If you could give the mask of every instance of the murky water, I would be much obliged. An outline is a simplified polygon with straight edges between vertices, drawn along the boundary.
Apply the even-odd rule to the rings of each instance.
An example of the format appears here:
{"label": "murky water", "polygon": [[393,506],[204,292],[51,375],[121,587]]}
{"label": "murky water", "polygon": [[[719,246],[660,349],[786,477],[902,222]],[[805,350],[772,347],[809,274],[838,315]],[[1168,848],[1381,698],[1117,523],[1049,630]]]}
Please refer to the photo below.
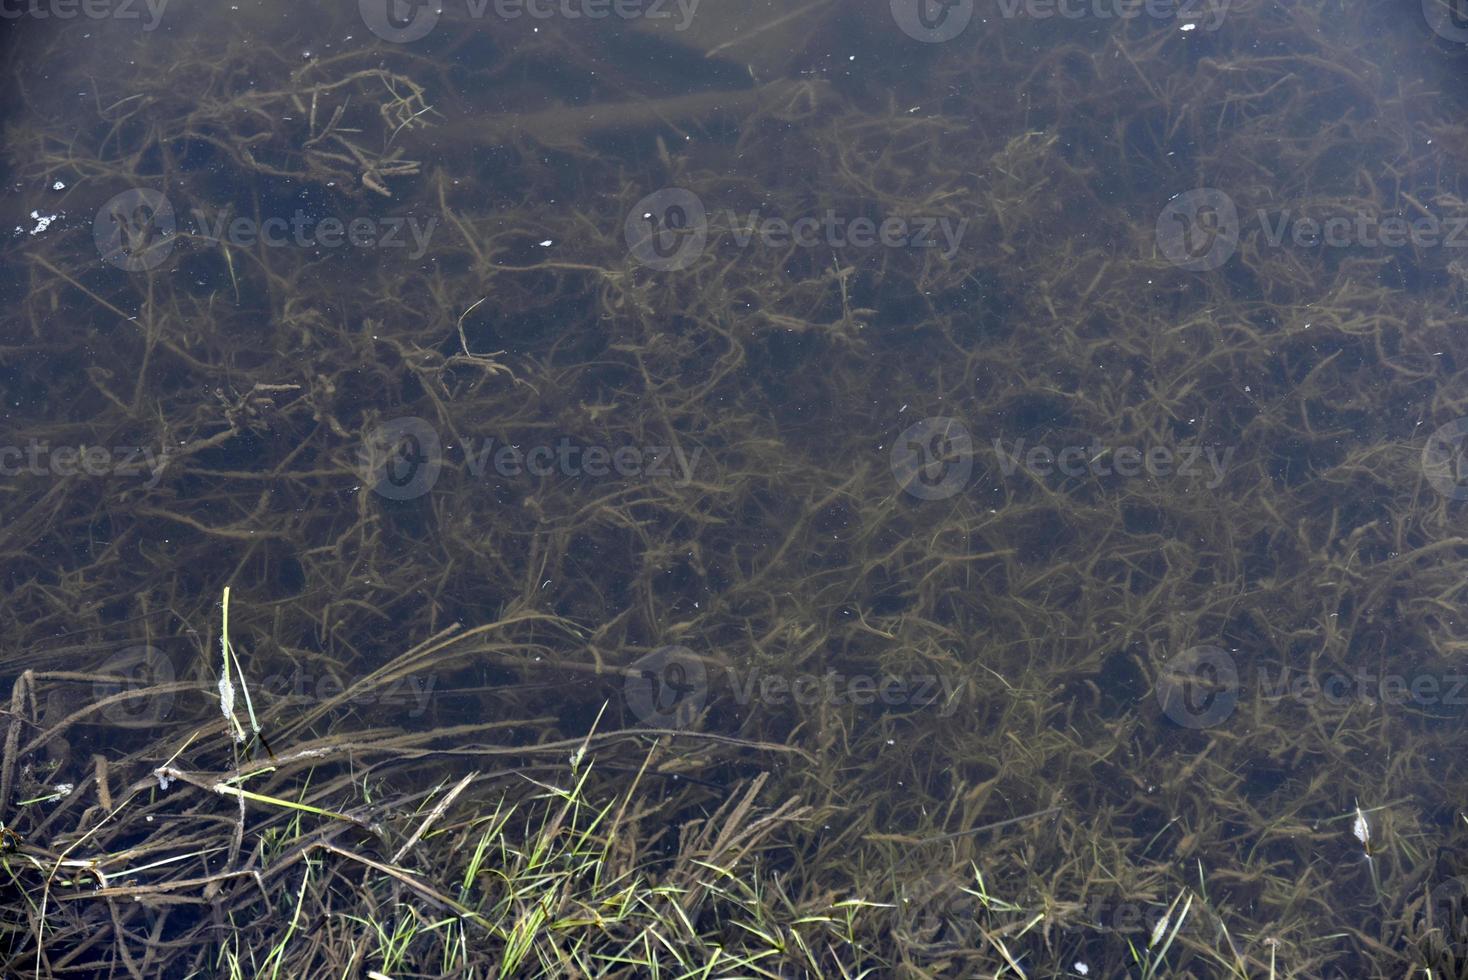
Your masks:
{"label": "murky water", "polygon": [[0,672],[4,677],[2,972],[8,976],[718,976],[1451,977],[1468,975],[1463,735],[1468,683],[1465,331],[1468,14],[1449,3],[1069,2],[526,0],[229,5],[28,0],[0,12],[6,47],[0,244]]}

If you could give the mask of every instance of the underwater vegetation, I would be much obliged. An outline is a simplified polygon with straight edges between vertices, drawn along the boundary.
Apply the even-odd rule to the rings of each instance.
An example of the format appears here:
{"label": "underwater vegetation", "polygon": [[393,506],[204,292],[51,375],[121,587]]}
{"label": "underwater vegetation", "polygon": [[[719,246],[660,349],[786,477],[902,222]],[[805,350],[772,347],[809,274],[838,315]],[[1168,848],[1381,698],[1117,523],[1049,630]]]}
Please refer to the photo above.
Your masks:
{"label": "underwater vegetation", "polygon": [[151,32],[125,17],[9,22],[0,209],[0,676],[0,975],[49,977],[330,976],[1468,977],[1467,508],[1456,446],[1468,408],[1464,327],[1468,48],[1415,4],[1233,1],[1220,19],[1184,31],[1176,18],[982,13],[949,40],[926,39],[887,2],[707,4],[681,29],[649,20],[479,17],[450,2],[427,34],[407,41],[357,9],[174,2]]}

